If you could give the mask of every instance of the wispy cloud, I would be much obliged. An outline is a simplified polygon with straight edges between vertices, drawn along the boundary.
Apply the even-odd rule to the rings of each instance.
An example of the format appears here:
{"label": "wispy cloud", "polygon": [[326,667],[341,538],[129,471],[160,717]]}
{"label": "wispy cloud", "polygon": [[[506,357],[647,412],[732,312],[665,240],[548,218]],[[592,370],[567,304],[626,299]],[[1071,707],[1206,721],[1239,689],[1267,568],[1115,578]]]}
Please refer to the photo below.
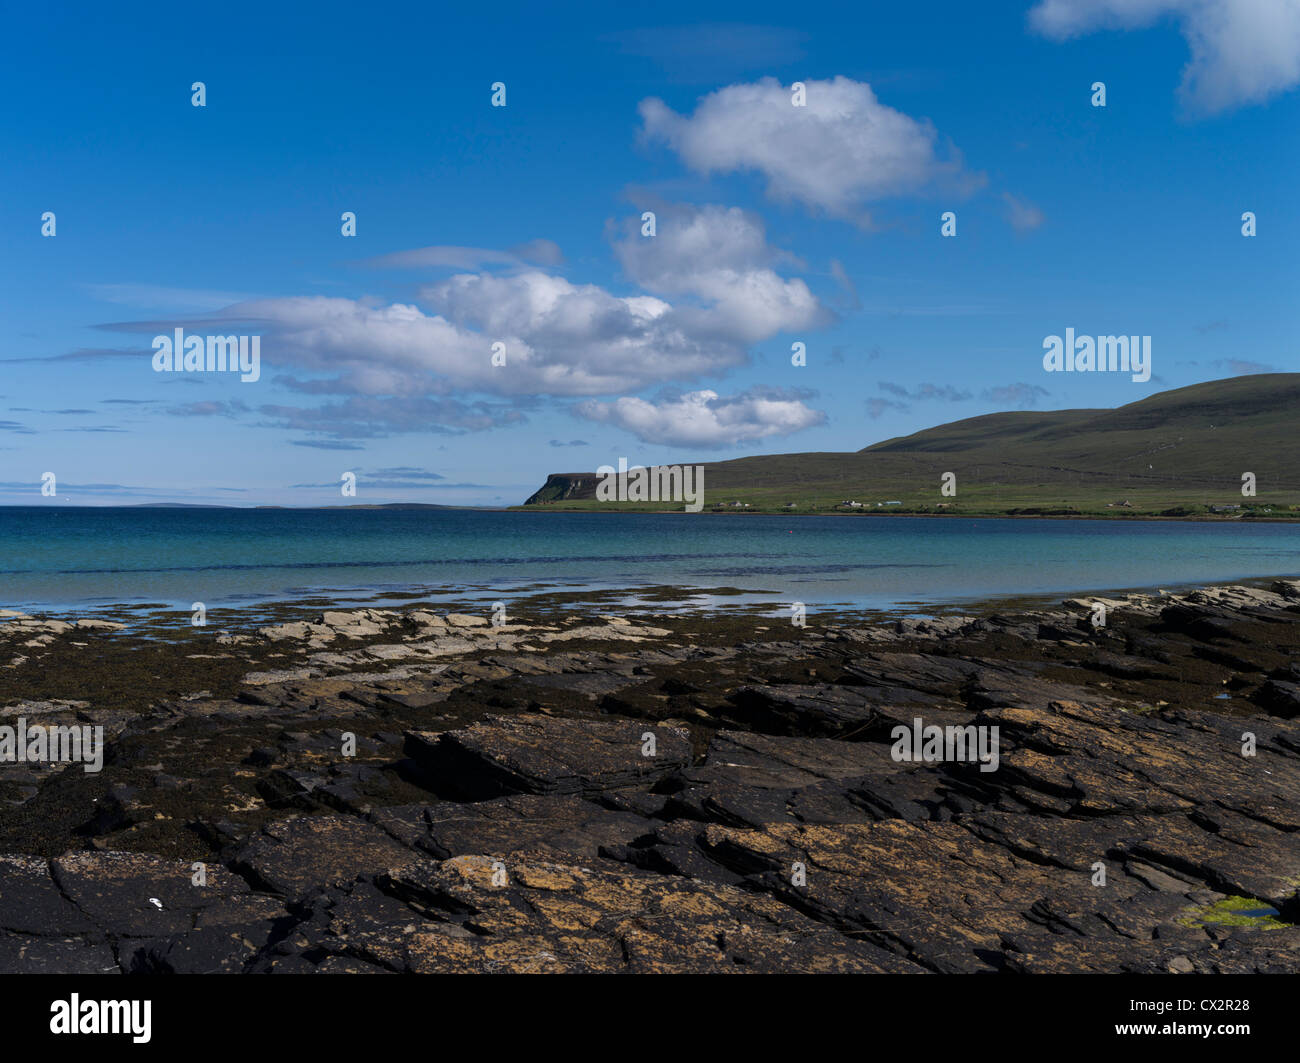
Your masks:
{"label": "wispy cloud", "polygon": [[[399,466],[375,469],[360,468],[351,470],[356,475],[358,487],[369,489],[409,490],[488,489],[489,485],[480,484],[447,482],[444,476],[433,471],[407,466]],[[296,489],[307,488],[338,489],[340,481],[336,480],[322,483],[301,483],[289,485]]]}
{"label": "wispy cloud", "polygon": [[538,239],[503,250],[459,246],[437,245],[390,253],[363,260],[358,264],[369,268],[402,269],[447,268],[473,271],[492,266],[524,267],[530,264],[552,267],[563,263],[563,255],[558,245],[549,240]]}
{"label": "wispy cloud", "polygon": [[1247,375],[1283,372],[1278,367],[1249,360],[1235,358],[1216,359],[1209,363],[1216,368],[1225,369],[1234,375]]}
{"label": "wispy cloud", "polygon": [[982,392],[982,398],[1000,405],[1027,408],[1036,405],[1039,400],[1048,396],[1051,392],[1040,386],[1019,382],[1006,385],[992,387]]}
{"label": "wispy cloud", "polygon": [[76,361],[96,361],[110,359],[132,358],[147,359],[150,353],[145,346],[131,348],[79,348],[56,355],[46,356],[0,359],[1,362],[16,363],[30,363]]}
{"label": "wispy cloud", "polygon": [[207,400],[194,402],[168,408],[165,412],[171,416],[201,417],[214,416],[235,417],[250,411],[250,407],[238,400]]}
{"label": "wispy cloud", "polygon": [[188,313],[215,311],[233,304],[250,300],[258,297],[252,293],[181,288],[146,284],[120,283],[116,284],[91,284],[86,286],[94,297],[100,301],[143,309],[165,309]]}
{"label": "wispy cloud", "polygon": [[1045,216],[1042,210],[1033,204],[1005,191],[1001,196],[1006,207],[1005,216],[1012,228],[1019,232],[1033,231],[1041,227],[1045,220]]}
{"label": "wispy cloud", "polygon": [[830,273],[832,277],[845,293],[841,304],[843,309],[850,311],[857,311],[862,308],[862,304],[857,287],[841,262],[837,259],[832,259],[830,265]]}
{"label": "wispy cloud", "polygon": [[315,407],[264,405],[257,410],[273,427],[313,433],[336,439],[371,439],[412,432],[455,435],[522,423],[527,419],[522,411],[509,404],[426,398],[353,397],[341,402]]}
{"label": "wispy cloud", "polygon": [[892,382],[878,382],[879,389],[906,401],[925,401],[936,400],[950,402],[966,401],[972,397],[971,392],[948,385],[941,385],[930,383],[922,383],[910,390],[903,386]]}
{"label": "wispy cloud", "polygon": [[356,451],[365,450],[364,446],[358,443],[341,440],[317,439],[313,440],[291,440],[289,445],[316,449],[340,451]]}
{"label": "wispy cloud", "polygon": [[869,417],[874,420],[878,419],[886,413],[891,411],[904,412],[910,411],[910,406],[899,401],[877,398],[868,398],[865,403]]}

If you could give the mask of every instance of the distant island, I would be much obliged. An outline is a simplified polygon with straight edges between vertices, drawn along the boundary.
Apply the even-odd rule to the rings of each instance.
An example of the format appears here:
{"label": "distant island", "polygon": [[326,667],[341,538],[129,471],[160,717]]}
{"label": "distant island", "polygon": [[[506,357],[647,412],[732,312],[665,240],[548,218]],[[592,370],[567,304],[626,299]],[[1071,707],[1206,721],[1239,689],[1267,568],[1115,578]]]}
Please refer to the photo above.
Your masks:
{"label": "distant island", "polygon": [[[706,512],[815,513],[992,516],[1300,520],[1300,373],[1238,376],[1166,391],[1115,409],[1003,412],[966,419],[880,442],[855,452],[764,455],[703,464]],[[681,512],[681,503],[597,501],[597,472],[556,473],[519,508],[531,510]]]}

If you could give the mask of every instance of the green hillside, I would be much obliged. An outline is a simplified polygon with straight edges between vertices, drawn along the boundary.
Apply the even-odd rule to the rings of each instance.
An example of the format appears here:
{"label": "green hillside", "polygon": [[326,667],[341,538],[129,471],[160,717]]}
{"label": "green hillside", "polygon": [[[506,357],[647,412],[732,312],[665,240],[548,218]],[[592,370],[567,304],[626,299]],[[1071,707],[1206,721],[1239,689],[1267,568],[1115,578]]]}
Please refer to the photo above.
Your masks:
{"label": "green hillside", "polygon": [[[1300,374],[1267,374],[1214,381],[1164,392],[1116,409],[1005,412],[966,419],[878,443],[856,452],[767,455],[705,464],[705,506],[784,512],[790,502],[801,512],[854,511],[840,505],[850,499],[875,512],[1047,515],[1285,517],[1300,519]],[[525,504],[531,508],[681,510],[681,505],[653,503],[602,503],[595,500],[595,473],[554,474]],[[949,471],[956,475],[956,496],[941,495],[941,476]],[[1242,474],[1256,474],[1256,497],[1242,496]]]}

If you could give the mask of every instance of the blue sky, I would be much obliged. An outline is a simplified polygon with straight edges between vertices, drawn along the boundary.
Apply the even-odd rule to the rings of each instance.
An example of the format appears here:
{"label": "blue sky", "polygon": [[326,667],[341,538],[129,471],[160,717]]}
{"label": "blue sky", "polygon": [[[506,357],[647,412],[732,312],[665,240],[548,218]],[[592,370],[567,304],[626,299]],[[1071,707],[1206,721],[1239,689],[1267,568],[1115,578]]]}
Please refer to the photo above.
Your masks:
{"label": "blue sky", "polygon": [[[7,237],[0,260],[0,504],[105,504],[166,501],[298,505],[401,501],[514,505],[553,472],[811,450],[851,450],[939,423],[999,410],[1115,406],[1173,387],[1249,372],[1298,370],[1296,173],[1300,171],[1300,4],[1290,0],[1222,5],[1193,0],[1050,0],[1046,3],[708,4],[407,7],[224,5],[218,10],[136,5],[131,12],[33,6],[8,10],[0,85],[0,217]],[[1043,339],[1065,332],[1152,336],[1152,378],[1044,371]],[[153,338],[179,327],[191,335],[260,335],[261,376],[153,371]],[[57,474],[57,502],[39,494],[44,472]],[[340,497],[342,473],[356,473],[357,497]],[[957,213],[957,236],[941,236],[942,212]],[[341,236],[342,212],[356,212],[357,235]],[[1242,212],[1256,213],[1257,236],[1242,236]],[[656,213],[656,235],[641,235],[643,211]],[[806,344],[807,365],[791,365],[792,343]],[[1106,107],[1091,106],[1095,81],[1106,83]],[[206,107],[191,105],[193,82],[205,83]],[[505,83],[505,107],[492,107],[492,83]],[[55,212],[56,236],[42,236],[43,212]],[[792,83],[804,83],[806,107],[793,106]]]}

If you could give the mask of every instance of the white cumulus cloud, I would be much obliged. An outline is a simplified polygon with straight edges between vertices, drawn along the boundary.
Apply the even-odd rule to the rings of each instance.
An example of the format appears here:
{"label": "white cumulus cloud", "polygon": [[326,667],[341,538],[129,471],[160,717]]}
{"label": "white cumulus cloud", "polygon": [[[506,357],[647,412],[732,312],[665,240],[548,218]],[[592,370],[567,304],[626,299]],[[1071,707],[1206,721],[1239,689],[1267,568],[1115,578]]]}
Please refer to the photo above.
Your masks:
{"label": "white cumulus cloud", "polygon": [[1030,11],[1030,27],[1049,38],[1063,40],[1102,29],[1130,29],[1147,27],[1166,17],[1176,20],[1192,55],[1184,70],[1180,93],[1191,110],[1212,113],[1265,100],[1300,83],[1300,0],[1043,0]]}
{"label": "white cumulus cloud", "polygon": [[[577,398],[620,395],[715,374],[746,364],[750,347],[780,331],[812,327],[832,318],[801,279],[782,277],[776,267],[794,264],[792,257],[768,245],[762,223],[740,209],[661,206],[662,223],[655,238],[640,238],[637,219],[613,230],[616,255],[639,292],[621,296],[595,284],[580,284],[525,263],[515,251],[503,254],[505,272],[461,272],[422,287],[414,303],[383,304],[373,299],[308,296],[245,300],[201,318],[127,322],[103,326],[111,330],[159,334],[181,325],[189,331],[234,332],[246,324],[260,332],[263,371],[299,394],[373,399],[305,409],[276,407],[275,417],[307,429],[352,434],[416,430],[422,416],[468,430],[514,421],[500,406],[456,402],[465,394],[507,397],[516,407],[542,396]],[[416,254],[409,267],[453,265],[464,251],[468,260],[484,261],[482,250],[440,248]],[[528,253],[545,258],[551,246],[535,240]],[[494,345],[504,344],[504,364],[493,364]]]}
{"label": "white cumulus cloud", "polygon": [[826,414],[809,407],[795,394],[759,389],[752,389],[726,398],[711,390],[702,390],[656,402],[634,397],[622,397],[610,403],[587,401],[577,405],[574,410],[578,415],[593,421],[612,424],[627,430],[646,443],[680,446],[723,447],[789,434],[823,423]]}
{"label": "white cumulus cloud", "polygon": [[641,237],[639,222],[634,219],[625,224],[622,237],[614,247],[626,275],[646,290],[665,297],[690,297],[695,308],[678,307],[679,314],[701,333],[728,336],[741,343],[753,343],[782,331],[812,327],[828,323],[831,315],[818,301],[801,278],[782,278],[774,267],[794,258],[769,246],[762,221],[755,215],[737,208],[712,205],[700,207],[667,205],[656,210],[656,236]]}
{"label": "white cumulus cloud", "polygon": [[835,216],[866,221],[866,203],[891,196],[914,193],[936,181],[961,177],[970,187],[983,180],[963,173],[959,158],[943,159],[935,147],[939,136],[928,121],[914,119],[881,103],[869,85],[839,75],[832,80],[806,80],[806,106],[793,106],[791,89],[772,78],[724,87],[702,98],[691,116],[679,115],[658,98],[645,99],[639,108],[646,140],[666,142],[690,168],[702,174],[755,171],[765,176],[769,194],[777,200],[796,201]]}

